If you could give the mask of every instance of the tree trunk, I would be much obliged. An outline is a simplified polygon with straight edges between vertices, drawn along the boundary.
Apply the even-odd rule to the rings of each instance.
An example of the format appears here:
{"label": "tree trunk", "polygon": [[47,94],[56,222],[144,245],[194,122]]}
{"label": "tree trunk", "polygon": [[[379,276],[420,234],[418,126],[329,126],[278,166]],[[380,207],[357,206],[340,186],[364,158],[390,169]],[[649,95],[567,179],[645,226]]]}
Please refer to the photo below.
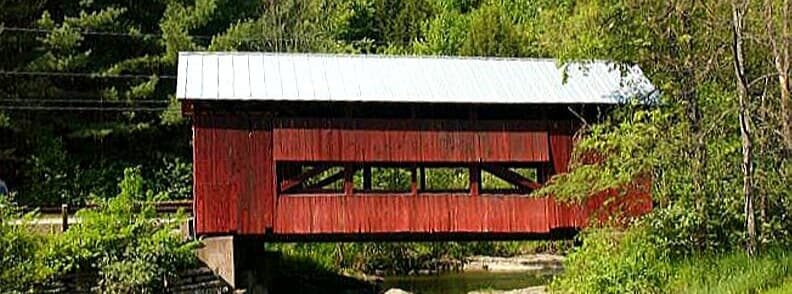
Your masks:
{"label": "tree trunk", "polygon": [[751,132],[748,114],[748,83],[745,74],[743,51],[743,23],[744,9],[748,7],[747,2],[743,3],[732,1],[732,18],[733,38],[732,49],[739,104],[739,119],[741,135],[744,209],[746,220],[746,229],[748,236],[746,251],[749,256],[755,256],[757,248],[755,218],[753,203],[753,180],[752,176],[753,170]]}
{"label": "tree trunk", "polygon": [[768,38],[773,56],[775,68],[777,72],[779,85],[781,113],[780,117],[782,122],[782,134],[785,150],[792,151],[792,96],[790,88],[791,87],[789,78],[790,66],[792,62],[790,54],[790,22],[790,5],[789,0],[783,0],[779,18],[781,21],[781,31],[777,34],[775,28],[775,14],[773,10],[774,5],[772,0],[765,0],[765,21]]}

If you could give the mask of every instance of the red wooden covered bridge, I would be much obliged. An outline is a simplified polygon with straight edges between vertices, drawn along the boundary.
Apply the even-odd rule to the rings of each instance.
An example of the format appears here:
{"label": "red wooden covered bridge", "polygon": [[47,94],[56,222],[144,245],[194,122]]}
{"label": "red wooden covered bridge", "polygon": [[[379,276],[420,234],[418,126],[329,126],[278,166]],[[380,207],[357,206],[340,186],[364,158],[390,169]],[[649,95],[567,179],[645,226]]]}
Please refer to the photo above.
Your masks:
{"label": "red wooden covered bridge", "polygon": [[[184,114],[192,118],[194,155],[194,218],[197,234],[247,236],[273,240],[470,239],[546,238],[585,226],[589,216],[603,209],[603,197],[615,191],[606,191],[580,205],[563,205],[549,197],[539,198],[528,196],[554,175],[567,171],[576,131],[582,118],[592,121],[613,106],[635,95],[644,95],[653,89],[637,67],[624,74],[599,61],[581,68],[571,64],[565,74],[553,60],[527,59],[370,56],[261,53],[181,53],[178,65],[177,97],[182,101]],[[631,197],[619,208],[636,215],[651,208],[646,185],[637,184],[626,188]]]}

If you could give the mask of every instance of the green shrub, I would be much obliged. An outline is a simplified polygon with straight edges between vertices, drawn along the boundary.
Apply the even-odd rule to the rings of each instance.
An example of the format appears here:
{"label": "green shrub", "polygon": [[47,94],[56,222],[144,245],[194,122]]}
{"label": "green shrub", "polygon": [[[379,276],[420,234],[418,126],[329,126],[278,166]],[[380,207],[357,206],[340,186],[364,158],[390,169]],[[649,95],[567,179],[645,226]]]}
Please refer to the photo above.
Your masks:
{"label": "green shrub", "polygon": [[553,281],[551,287],[559,292],[570,293],[656,293],[661,292],[667,281],[670,268],[668,253],[663,245],[653,241],[645,228],[641,227],[635,227],[625,232],[621,232],[610,229],[592,229],[584,233],[582,237],[584,241],[583,245],[572,252],[565,262],[565,273]]}
{"label": "green shrub", "polygon": [[98,208],[94,210],[80,210],[77,215],[81,222],[73,226],[60,238],[53,242],[51,262],[61,273],[76,271],[98,271],[99,275],[98,287],[101,292],[112,293],[156,293],[162,290],[166,281],[174,276],[178,269],[189,265],[194,259],[192,251],[194,243],[184,241],[177,231],[185,216],[181,213],[166,219],[159,219],[151,201],[155,194],[151,191],[142,191],[143,184],[139,169],[127,169],[124,173],[124,179],[119,183],[120,194],[114,198],[97,200]]}
{"label": "green shrub", "polygon": [[16,206],[7,198],[0,195],[0,290],[11,292],[18,291],[23,292],[29,290],[35,285],[43,283],[53,274],[52,269],[45,265],[39,253],[46,243],[47,238],[34,232],[30,224],[35,215],[31,213],[23,215]]}
{"label": "green shrub", "polygon": [[161,160],[161,165],[154,169],[151,182],[151,187],[167,196],[168,200],[183,199],[190,199],[192,196],[192,164],[179,157],[163,157]]}

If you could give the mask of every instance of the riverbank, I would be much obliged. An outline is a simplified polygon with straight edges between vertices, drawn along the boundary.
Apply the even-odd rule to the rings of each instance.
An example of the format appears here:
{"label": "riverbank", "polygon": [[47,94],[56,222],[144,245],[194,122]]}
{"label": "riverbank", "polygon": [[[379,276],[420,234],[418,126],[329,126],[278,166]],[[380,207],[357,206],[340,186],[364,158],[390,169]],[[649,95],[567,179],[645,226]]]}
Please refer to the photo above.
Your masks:
{"label": "riverbank", "polygon": [[740,247],[724,253],[706,253],[686,255],[673,255],[665,243],[647,232],[635,228],[621,235],[616,236],[606,231],[593,231],[589,232],[583,245],[568,256],[563,275],[553,281],[553,289],[570,293],[634,293],[639,292],[668,293],[792,293],[792,252],[788,245],[766,248],[754,256],[748,256]]}
{"label": "riverbank", "polygon": [[546,286],[536,286],[527,288],[508,290],[485,290],[468,292],[468,294],[541,294],[548,293]]}
{"label": "riverbank", "polygon": [[463,266],[463,272],[485,271],[494,272],[523,272],[546,271],[560,271],[563,267],[564,256],[552,254],[539,254],[522,255],[511,257],[475,256],[467,258]]}
{"label": "riverbank", "polygon": [[562,269],[563,256],[548,254],[528,254],[510,257],[472,256],[464,259],[459,271],[427,275],[411,275],[389,276],[382,277],[381,285],[383,289],[391,289],[393,293],[480,293],[508,293],[512,294],[525,293],[545,293],[545,287]]}

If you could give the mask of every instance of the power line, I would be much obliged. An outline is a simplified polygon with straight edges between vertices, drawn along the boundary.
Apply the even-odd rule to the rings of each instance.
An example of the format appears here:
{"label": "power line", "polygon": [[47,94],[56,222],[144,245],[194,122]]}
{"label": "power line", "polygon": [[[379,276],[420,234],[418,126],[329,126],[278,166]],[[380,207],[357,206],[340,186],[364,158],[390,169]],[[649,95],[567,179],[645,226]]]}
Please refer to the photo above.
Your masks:
{"label": "power line", "polygon": [[0,103],[8,102],[17,103],[28,103],[33,104],[40,103],[38,104],[55,103],[83,103],[106,104],[166,104],[170,101],[160,100],[111,100],[89,99],[52,99],[44,98],[40,99],[28,98],[8,98],[6,99],[0,99]]}
{"label": "power line", "polygon": [[[78,33],[85,35],[107,36],[126,37],[160,37],[163,36],[158,34],[144,33],[115,32],[99,31],[77,30]],[[0,27],[0,32],[8,31],[11,32],[41,33],[51,33],[56,31],[52,29],[31,28],[18,27]],[[192,36],[198,38],[212,38],[209,36]]]}
{"label": "power line", "polygon": [[160,75],[152,74],[154,75],[131,74],[105,74],[95,73],[73,72],[52,72],[30,71],[10,71],[0,70],[0,75],[13,76],[41,76],[64,77],[76,77],[95,78],[99,79],[104,78],[109,78],[113,79],[117,78],[122,79],[148,79],[154,77],[162,79],[176,79],[176,76],[172,75]]}
{"label": "power line", "polygon": [[[78,30],[75,32],[85,35],[103,36],[122,37],[149,37],[160,38],[164,36],[162,34],[144,33],[117,32],[103,31]],[[228,38],[232,40],[243,41],[257,41],[289,43],[308,43],[308,41],[315,41],[319,39],[313,39],[311,40],[303,38],[256,38],[251,37],[247,38]],[[15,27],[4,27],[0,26],[0,33],[7,31],[12,32],[35,33],[52,33],[56,30],[50,29]],[[187,34],[187,36],[198,39],[212,40],[215,36],[203,35],[195,35]]]}
{"label": "power line", "polygon": [[181,112],[178,110],[169,110],[169,108],[161,107],[85,107],[69,106],[59,107],[37,106],[0,106],[0,110],[18,110],[41,111],[107,111],[130,112]]}

